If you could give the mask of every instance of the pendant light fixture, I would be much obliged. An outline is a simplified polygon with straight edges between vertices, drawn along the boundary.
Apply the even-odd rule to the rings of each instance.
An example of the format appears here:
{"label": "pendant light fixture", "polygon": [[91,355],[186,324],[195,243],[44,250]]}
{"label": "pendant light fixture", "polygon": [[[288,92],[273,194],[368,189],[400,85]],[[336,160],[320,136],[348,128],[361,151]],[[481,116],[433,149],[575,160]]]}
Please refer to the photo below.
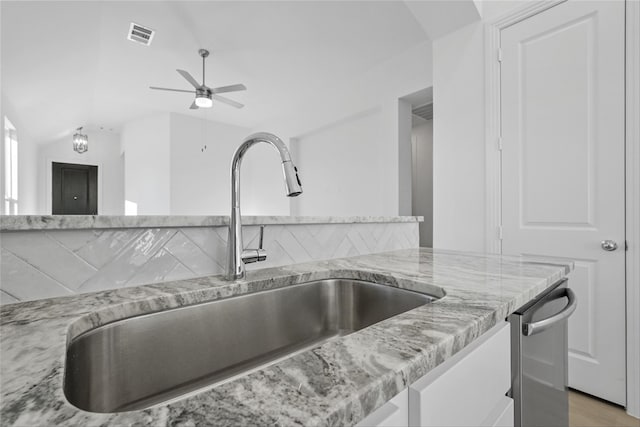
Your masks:
{"label": "pendant light fixture", "polygon": [[76,132],[73,136],[73,150],[81,154],[88,151],[88,135],[80,133],[84,127],[79,127]]}

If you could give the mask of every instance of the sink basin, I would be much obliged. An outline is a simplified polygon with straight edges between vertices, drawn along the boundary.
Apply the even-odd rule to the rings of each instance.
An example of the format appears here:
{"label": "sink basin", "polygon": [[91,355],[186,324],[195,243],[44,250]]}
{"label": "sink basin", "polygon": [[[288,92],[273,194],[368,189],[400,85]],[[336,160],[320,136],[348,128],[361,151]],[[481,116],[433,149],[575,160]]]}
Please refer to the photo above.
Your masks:
{"label": "sink basin", "polygon": [[64,389],[68,401],[82,410],[104,413],[143,409],[248,372],[300,351],[317,346],[333,338],[346,335],[393,316],[431,302],[435,297],[420,293],[362,281],[332,279],[307,283],[228,298],[121,320],[91,330],[72,340],[67,349]]}

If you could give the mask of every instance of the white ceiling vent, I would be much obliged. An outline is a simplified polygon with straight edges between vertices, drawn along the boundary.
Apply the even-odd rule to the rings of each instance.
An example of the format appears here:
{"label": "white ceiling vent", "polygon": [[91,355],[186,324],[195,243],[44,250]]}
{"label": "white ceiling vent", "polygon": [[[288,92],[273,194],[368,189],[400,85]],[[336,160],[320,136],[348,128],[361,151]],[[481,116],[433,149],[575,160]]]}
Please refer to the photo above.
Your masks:
{"label": "white ceiling vent", "polygon": [[412,108],[412,112],[413,114],[426,120],[432,120],[433,118],[433,103],[428,104]]}
{"label": "white ceiling vent", "polygon": [[147,27],[132,22],[130,25],[128,36],[127,38],[132,41],[148,46],[150,45],[152,41],[155,34],[155,31]]}

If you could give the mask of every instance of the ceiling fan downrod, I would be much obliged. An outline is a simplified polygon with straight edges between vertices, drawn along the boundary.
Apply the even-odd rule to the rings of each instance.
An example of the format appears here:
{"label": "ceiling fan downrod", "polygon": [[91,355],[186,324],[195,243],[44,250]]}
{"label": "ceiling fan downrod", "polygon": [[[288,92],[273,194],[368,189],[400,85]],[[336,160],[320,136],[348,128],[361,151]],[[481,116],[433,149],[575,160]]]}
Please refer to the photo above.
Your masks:
{"label": "ceiling fan downrod", "polygon": [[205,86],[205,60],[209,55],[209,51],[205,49],[199,49],[198,53],[202,58],[202,71],[203,79],[202,86]]}

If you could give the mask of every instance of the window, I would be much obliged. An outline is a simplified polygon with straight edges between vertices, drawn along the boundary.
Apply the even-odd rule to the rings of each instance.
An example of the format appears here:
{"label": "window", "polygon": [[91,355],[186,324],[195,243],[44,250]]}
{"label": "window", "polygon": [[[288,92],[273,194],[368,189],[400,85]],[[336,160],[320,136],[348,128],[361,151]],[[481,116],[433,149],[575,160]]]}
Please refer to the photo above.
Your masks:
{"label": "window", "polygon": [[138,207],[137,203],[127,200],[125,200],[125,215],[130,216],[128,215],[134,216],[138,215],[137,214],[137,207]]}
{"label": "window", "polygon": [[4,196],[4,213],[10,215],[17,215],[18,211],[18,144],[16,128],[12,124],[7,117],[4,117],[4,166],[5,174],[4,179],[5,183]]}

